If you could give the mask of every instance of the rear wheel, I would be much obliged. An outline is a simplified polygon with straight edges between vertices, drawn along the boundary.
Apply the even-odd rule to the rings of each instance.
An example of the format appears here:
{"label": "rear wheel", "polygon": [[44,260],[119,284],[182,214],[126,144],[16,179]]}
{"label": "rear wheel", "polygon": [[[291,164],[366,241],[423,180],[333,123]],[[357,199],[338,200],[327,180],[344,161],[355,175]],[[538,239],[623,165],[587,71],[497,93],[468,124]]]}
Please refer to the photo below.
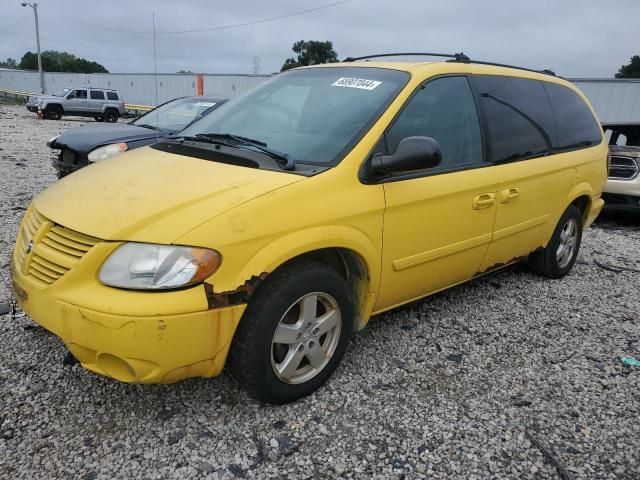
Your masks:
{"label": "rear wheel", "polygon": [[240,384],[252,396],[260,400],[278,404],[296,400],[315,391],[328,379],[340,362],[346,350],[353,327],[354,314],[350,291],[344,279],[336,272],[327,266],[316,262],[302,262],[285,267],[273,273],[256,292],[250,302],[236,333],[230,353],[229,364],[231,371]]}
{"label": "rear wheel", "polygon": [[104,119],[106,122],[113,123],[118,121],[119,115],[117,111],[113,109],[107,109],[104,115]]}
{"label": "rear wheel", "polygon": [[47,119],[54,120],[58,120],[62,118],[63,111],[61,106],[57,105],[50,105],[48,106],[47,106],[44,113],[44,117]]}
{"label": "rear wheel", "polygon": [[565,276],[572,268],[577,256],[581,242],[582,232],[582,216],[580,211],[575,205],[570,205],[563,214],[546,248],[541,249],[531,254],[529,258],[529,265],[534,272],[542,276],[556,279]]}
{"label": "rear wheel", "polygon": [[98,122],[102,122],[104,121],[104,117],[100,116],[96,116],[95,118],[94,116],[94,120]]}

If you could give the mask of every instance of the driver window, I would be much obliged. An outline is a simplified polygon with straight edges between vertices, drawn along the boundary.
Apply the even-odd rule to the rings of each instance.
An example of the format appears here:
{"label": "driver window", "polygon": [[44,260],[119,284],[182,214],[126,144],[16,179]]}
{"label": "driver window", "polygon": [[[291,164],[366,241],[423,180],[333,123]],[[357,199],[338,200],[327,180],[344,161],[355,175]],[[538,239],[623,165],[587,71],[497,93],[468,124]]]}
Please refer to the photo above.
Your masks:
{"label": "driver window", "polygon": [[87,94],[86,90],[75,90],[71,92],[67,98],[68,99],[85,99],[87,98]]}
{"label": "driver window", "polygon": [[439,143],[442,154],[442,162],[432,170],[447,170],[460,167],[477,165],[483,163],[481,132],[475,103],[469,83],[465,76],[439,78],[424,85],[410,100],[386,135],[387,150],[391,155],[395,152],[401,140],[411,136],[424,136],[433,138]]}

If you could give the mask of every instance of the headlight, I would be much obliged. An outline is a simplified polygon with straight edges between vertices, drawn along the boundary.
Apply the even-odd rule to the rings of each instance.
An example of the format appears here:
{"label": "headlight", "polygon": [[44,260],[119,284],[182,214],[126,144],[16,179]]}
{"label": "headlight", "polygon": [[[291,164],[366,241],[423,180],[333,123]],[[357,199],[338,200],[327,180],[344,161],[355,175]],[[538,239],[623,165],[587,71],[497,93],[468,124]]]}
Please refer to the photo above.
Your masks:
{"label": "headlight", "polygon": [[88,161],[92,163],[100,161],[120,154],[128,150],[128,145],[125,143],[120,143],[116,144],[112,144],[100,147],[95,149],[88,154]]}
{"label": "headlight", "polygon": [[46,142],[46,145],[49,147],[51,147],[54,142],[59,138],[59,135],[51,138]]}
{"label": "headlight", "polygon": [[214,273],[221,261],[220,255],[214,250],[193,247],[149,244],[139,243],[125,243],[116,249],[103,264],[100,270],[99,278],[102,283],[109,286],[132,289],[156,290],[169,289],[191,285],[202,281]]}

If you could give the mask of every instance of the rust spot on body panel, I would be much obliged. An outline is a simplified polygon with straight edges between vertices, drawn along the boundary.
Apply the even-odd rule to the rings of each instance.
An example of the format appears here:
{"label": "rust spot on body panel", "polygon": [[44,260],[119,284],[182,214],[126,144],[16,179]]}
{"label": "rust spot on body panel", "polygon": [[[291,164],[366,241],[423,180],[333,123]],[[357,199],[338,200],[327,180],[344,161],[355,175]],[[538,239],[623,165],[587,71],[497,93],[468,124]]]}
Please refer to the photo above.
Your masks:
{"label": "rust spot on body panel", "polygon": [[264,272],[259,275],[255,275],[248,279],[243,284],[232,290],[221,292],[215,292],[212,284],[205,283],[204,286],[207,298],[209,309],[243,304],[248,302],[258,286],[267,276],[269,272]]}

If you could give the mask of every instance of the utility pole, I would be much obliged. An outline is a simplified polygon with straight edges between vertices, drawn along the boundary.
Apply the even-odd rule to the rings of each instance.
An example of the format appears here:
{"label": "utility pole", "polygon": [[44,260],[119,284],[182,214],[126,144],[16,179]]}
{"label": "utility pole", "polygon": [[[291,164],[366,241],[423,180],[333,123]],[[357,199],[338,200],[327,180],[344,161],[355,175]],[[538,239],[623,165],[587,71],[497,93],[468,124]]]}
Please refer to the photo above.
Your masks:
{"label": "utility pole", "polygon": [[34,12],[35,22],[36,35],[37,47],[37,51],[38,67],[40,79],[40,93],[44,95],[44,75],[42,67],[41,53],[40,44],[39,33],[38,12],[37,8],[39,4],[35,3],[22,2],[21,4],[24,8],[28,6],[32,8]]}

